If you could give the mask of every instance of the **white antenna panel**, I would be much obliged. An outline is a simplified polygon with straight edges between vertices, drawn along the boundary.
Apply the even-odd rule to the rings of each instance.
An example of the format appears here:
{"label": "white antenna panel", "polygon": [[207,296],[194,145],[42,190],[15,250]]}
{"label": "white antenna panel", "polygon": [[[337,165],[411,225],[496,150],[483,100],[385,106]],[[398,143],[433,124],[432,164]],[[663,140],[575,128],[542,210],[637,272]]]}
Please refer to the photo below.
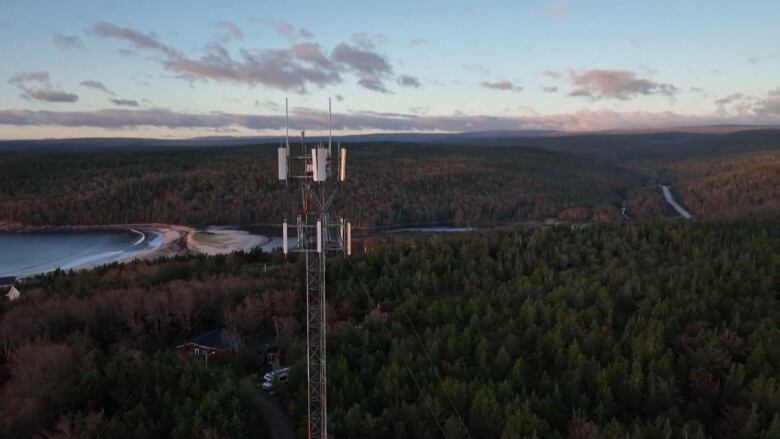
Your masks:
{"label": "white antenna panel", "polygon": [[279,180],[287,180],[288,170],[288,165],[287,161],[288,155],[288,149],[284,147],[280,147],[278,150],[278,172]]}
{"label": "white antenna panel", "polygon": [[345,181],[346,158],[346,149],[342,148],[340,149],[339,166],[339,181],[341,182]]}
{"label": "white antenna panel", "polygon": [[351,255],[351,246],[352,242],[351,227],[351,223],[347,221],[346,226],[346,253],[347,255]]}
{"label": "white antenna panel", "polygon": [[313,165],[315,169],[314,174],[314,181],[322,182],[326,180],[327,176],[327,148],[316,148],[312,150],[313,158],[314,159],[316,153],[316,160],[313,160]]}
{"label": "white antenna panel", "polygon": [[320,253],[322,252],[322,225],[321,221],[318,220],[316,224],[316,235],[317,243],[316,241],[317,248],[317,252]]}
{"label": "white antenna panel", "polygon": [[282,244],[283,248],[283,252],[284,254],[288,254],[288,228],[287,223],[285,220],[283,223],[283,236],[282,238],[283,242]]}

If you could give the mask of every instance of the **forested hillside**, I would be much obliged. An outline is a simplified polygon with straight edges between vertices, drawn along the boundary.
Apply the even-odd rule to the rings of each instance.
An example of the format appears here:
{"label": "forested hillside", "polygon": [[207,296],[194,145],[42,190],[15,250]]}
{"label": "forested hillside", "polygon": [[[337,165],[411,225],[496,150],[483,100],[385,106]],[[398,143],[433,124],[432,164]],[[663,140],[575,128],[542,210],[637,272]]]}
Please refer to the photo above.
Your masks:
{"label": "forested hillside", "polygon": [[[780,335],[777,281],[778,229],[776,222],[759,225],[714,224],[631,227],[591,227],[577,231],[562,228],[478,235],[461,239],[420,243],[414,248],[385,247],[332,269],[338,281],[334,300],[360,304],[352,316],[355,324],[363,318],[362,310],[371,305],[363,288],[376,300],[400,300],[386,324],[371,317],[361,326],[336,322],[329,352],[333,430],[338,436],[413,437],[468,437],[480,438],[543,437],[774,437],[780,433]],[[301,392],[293,398],[294,413],[302,414]],[[422,394],[413,382],[422,383]]]}
{"label": "forested hillside", "polygon": [[[381,142],[348,144],[348,181],[335,209],[364,227],[427,223],[470,225],[555,218],[576,222],[620,222],[620,209],[625,203],[630,219],[641,221],[661,219],[670,214],[655,184],[672,184],[696,217],[713,218],[774,214],[780,211],[777,189],[780,185],[780,131],[757,130],[725,134],[665,133],[639,134],[597,134],[531,138],[472,138],[468,146]],[[139,146],[81,147],[71,142],[27,146],[13,144],[0,153],[0,224],[30,225],[107,224],[161,222],[193,225],[279,223],[282,218],[295,216],[293,188],[284,188],[276,178],[275,145],[205,147],[144,145]]]}
{"label": "forested hillside", "polygon": [[732,155],[702,160],[687,160],[675,163],[669,168],[676,177],[676,191],[680,194],[682,201],[696,216],[704,218],[723,217],[737,218],[752,214],[763,215],[780,212],[780,153],[753,153],[736,156]]}
{"label": "forested hillside", "polygon": [[[329,264],[329,423],[334,437],[440,437],[773,438],[780,435],[780,339],[777,274],[780,223],[776,219],[759,222],[633,224],[538,228],[369,243],[370,253],[334,259]],[[223,257],[193,257],[108,267],[74,274],[52,273],[41,291],[3,309],[0,324],[1,435],[22,438],[46,430],[56,437],[144,437],[249,437],[257,417],[244,402],[245,377],[257,370],[245,354],[209,371],[172,354],[173,347],[189,334],[221,325],[243,336],[272,334],[280,327],[285,363],[294,365],[291,381],[276,394],[289,407],[291,420],[302,432],[305,416],[304,322],[301,261],[285,263],[281,255],[252,254]]]}
{"label": "forested hillside", "polygon": [[[279,223],[285,216],[292,219],[297,198],[277,180],[275,145],[237,148],[110,150],[59,152],[5,152],[0,157],[0,222],[37,225],[94,224],[158,222],[189,224],[224,224]],[[580,208],[582,219],[614,220],[623,194],[638,178],[613,166],[568,154],[529,148],[466,147],[405,144],[370,144],[349,146],[348,182],[339,201],[349,200],[349,210],[336,206],[360,226],[370,226],[433,222],[472,224],[479,222],[534,219],[553,217],[570,208]],[[611,211],[612,217],[598,212]]]}

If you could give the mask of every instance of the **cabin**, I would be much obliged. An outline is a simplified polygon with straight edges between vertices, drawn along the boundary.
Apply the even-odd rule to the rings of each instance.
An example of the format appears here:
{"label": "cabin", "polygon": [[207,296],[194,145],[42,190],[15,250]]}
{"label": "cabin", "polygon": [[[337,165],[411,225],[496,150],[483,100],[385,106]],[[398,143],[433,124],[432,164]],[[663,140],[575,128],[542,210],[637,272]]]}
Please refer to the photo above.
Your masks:
{"label": "cabin", "polygon": [[232,352],[235,352],[239,346],[239,340],[228,336],[224,329],[215,329],[203,333],[176,347],[179,354],[183,356],[189,356],[204,357],[205,361],[222,359]]}
{"label": "cabin", "polygon": [[9,286],[11,287],[0,287],[0,293],[1,293],[10,301],[18,300],[21,295],[21,292],[13,285]]}
{"label": "cabin", "polygon": [[280,348],[274,344],[263,343],[258,347],[257,352],[260,359],[265,361],[266,364],[277,367],[280,361]]}

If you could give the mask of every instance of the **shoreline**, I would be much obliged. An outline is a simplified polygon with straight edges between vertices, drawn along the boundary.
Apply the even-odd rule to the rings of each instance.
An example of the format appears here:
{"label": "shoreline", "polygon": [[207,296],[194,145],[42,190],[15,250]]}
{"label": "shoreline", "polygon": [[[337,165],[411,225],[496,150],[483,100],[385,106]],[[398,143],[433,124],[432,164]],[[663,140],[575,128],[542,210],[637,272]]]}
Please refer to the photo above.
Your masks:
{"label": "shoreline", "polygon": [[[73,270],[84,270],[115,262],[124,264],[136,260],[152,260],[162,257],[190,254],[200,254],[211,255],[228,254],[238,251],[250,251],[271,241],[267,236],[256,234],[234,227],[224,226],[199,229],[193,227],[173,224],[153,223],[114,224],[104,225],[54,225],[36,226],[6,223],[0,223],[0,232],[13,233],[110,231],[122,231],[144,235],[137,243],[160,240],[154,246],[112,261],[103,260],[74,267]],[[42,273],[20,276],[25,279]],[[150,232],[158,236],[149,237]]]}
{"label": "shoreline", "polygon": [[207,255],[229,254],[238,251],[250,251],[255,248],[261,247],[272,240],[265,235],[253,234],[247,231],[225,226],[221,227],[210,227],[200,230],[194,229],[190,229],[186,235],[186,243],[188,250]]}

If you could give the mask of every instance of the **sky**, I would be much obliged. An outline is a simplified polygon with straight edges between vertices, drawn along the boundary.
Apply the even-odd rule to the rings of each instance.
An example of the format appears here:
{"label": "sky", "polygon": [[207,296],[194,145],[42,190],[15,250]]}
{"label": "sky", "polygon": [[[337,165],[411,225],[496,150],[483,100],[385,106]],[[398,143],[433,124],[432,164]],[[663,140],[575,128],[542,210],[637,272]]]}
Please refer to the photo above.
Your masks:
{"label": "sky", "polygon": [[88,137],[179,137],[277,135],[284,131],[285,98],[289,101],[291,130],[327,131],[328,98],[332,100],[334,134],[398,131],[441,132],[542,129],[573,131],[644,129],[721,124],[780,124],[780,2],[773,0],[588,1],[584,0],[447,1],[427,0],[296,2],[268,1],[126,1],[86,0],[72,1],[0,0],[0,139]]}

